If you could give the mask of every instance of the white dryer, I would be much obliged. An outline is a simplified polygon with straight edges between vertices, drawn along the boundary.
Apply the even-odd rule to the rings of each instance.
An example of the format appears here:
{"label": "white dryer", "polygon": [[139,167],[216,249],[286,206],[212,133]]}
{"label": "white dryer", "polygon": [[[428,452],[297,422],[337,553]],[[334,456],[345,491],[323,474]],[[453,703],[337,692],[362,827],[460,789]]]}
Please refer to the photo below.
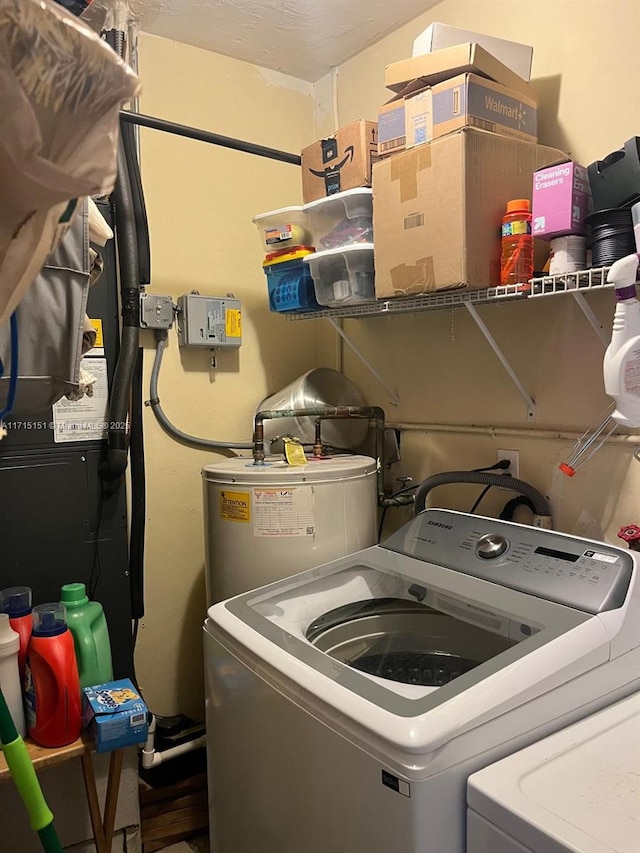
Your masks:
{"label": "white dryer", "polygon": [[211,607],[204,627],[212,852],[229,853],[465,853],[466,781],[472,773],[640,689],[640,590],[636,555],[617,547],[511,523],[442,510],[426,510],[383,543]]}
{"label": "white dryer", "polygon": [[467,853],[637,853],[640,849],[640,693],[619,702],[472,775],[468,784],[468,830]]}

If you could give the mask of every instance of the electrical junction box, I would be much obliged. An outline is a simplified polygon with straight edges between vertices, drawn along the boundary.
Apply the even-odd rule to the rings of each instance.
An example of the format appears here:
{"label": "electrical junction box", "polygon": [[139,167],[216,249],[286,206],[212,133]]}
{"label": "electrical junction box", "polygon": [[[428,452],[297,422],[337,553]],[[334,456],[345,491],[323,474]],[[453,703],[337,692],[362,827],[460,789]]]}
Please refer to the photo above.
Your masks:
{"label": "electrical junction box", "polygon": [[179,346],[192,347],[223,348],[238,347],[242,344],[241,305],[239,300],[228,297],[223,298],[206,296],[195,294],[188,294],[178,298],[179,326]]}
{"label": "electrical junction box", "polygon": [[174,306],[171,297],[167,296],[159,296],[145,292],[140,294],[140,326],[143,328],[168,329],[172,327],[174,316]]}

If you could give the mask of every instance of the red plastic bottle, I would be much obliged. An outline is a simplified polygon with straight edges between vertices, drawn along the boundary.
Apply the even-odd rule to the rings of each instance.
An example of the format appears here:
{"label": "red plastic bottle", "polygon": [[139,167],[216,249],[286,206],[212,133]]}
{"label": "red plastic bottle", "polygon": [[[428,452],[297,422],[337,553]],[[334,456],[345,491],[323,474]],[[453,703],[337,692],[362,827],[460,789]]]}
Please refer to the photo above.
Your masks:
{"label": "red plastic bottle", "polygon": [[501,285],[506,285],[526,283],[533,277],[534,267],[534,261],[532,227],[532,216],[530,210],[530,203],[528,199],[516,199],[507,202],[507,211],[502,220],[501,259]]}
{"label": "red plastic bottle", "polygon": [[24,688],[28,733],[34,741],[42,746],[53,748],[64,746],[76,740],[80,735],[82,719],[80,686],[73,639],[67,627],[64,605],[56,602],[37,606],[33,610],[33,629],[26,660]]}
{"label": "red plastic bottle", "polygon": [[0,611],[9,614],[11,628],[20,636],[20,645],[18,655],[18,663],[21,682],[24,683],[24,671],[26,654],[32,631],[32,591],[29,587],[17,586],[0,590]]}

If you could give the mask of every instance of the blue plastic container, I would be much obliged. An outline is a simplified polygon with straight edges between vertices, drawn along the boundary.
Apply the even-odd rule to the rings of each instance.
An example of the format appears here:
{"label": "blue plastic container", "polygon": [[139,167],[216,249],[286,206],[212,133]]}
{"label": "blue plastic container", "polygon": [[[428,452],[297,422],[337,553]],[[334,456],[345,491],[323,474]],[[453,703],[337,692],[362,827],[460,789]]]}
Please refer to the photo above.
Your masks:
{"label": "blue plastic container", "polygon": [[309,266],[303,262],[303,258],[311,252],[307,250],[298,250],[284,255],[268,258],[262,265],[267,278],[270,311],[281,313],[318,310],[322,308],[316,299],[313,279],[311,275]]}

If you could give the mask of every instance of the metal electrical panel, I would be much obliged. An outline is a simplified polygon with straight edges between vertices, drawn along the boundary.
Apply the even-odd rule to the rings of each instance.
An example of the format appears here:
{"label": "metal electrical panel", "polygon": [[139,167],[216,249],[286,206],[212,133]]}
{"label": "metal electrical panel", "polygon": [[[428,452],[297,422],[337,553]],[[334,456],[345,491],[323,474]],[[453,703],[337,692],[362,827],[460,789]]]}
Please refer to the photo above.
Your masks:
{"label": "metal electrical panel", "polygon": [[179,346],[217,348],[239,347],[242,343],[241,310],[241,301],[228,297],[222,298],[191,294],[178,297],[179,337]]}

